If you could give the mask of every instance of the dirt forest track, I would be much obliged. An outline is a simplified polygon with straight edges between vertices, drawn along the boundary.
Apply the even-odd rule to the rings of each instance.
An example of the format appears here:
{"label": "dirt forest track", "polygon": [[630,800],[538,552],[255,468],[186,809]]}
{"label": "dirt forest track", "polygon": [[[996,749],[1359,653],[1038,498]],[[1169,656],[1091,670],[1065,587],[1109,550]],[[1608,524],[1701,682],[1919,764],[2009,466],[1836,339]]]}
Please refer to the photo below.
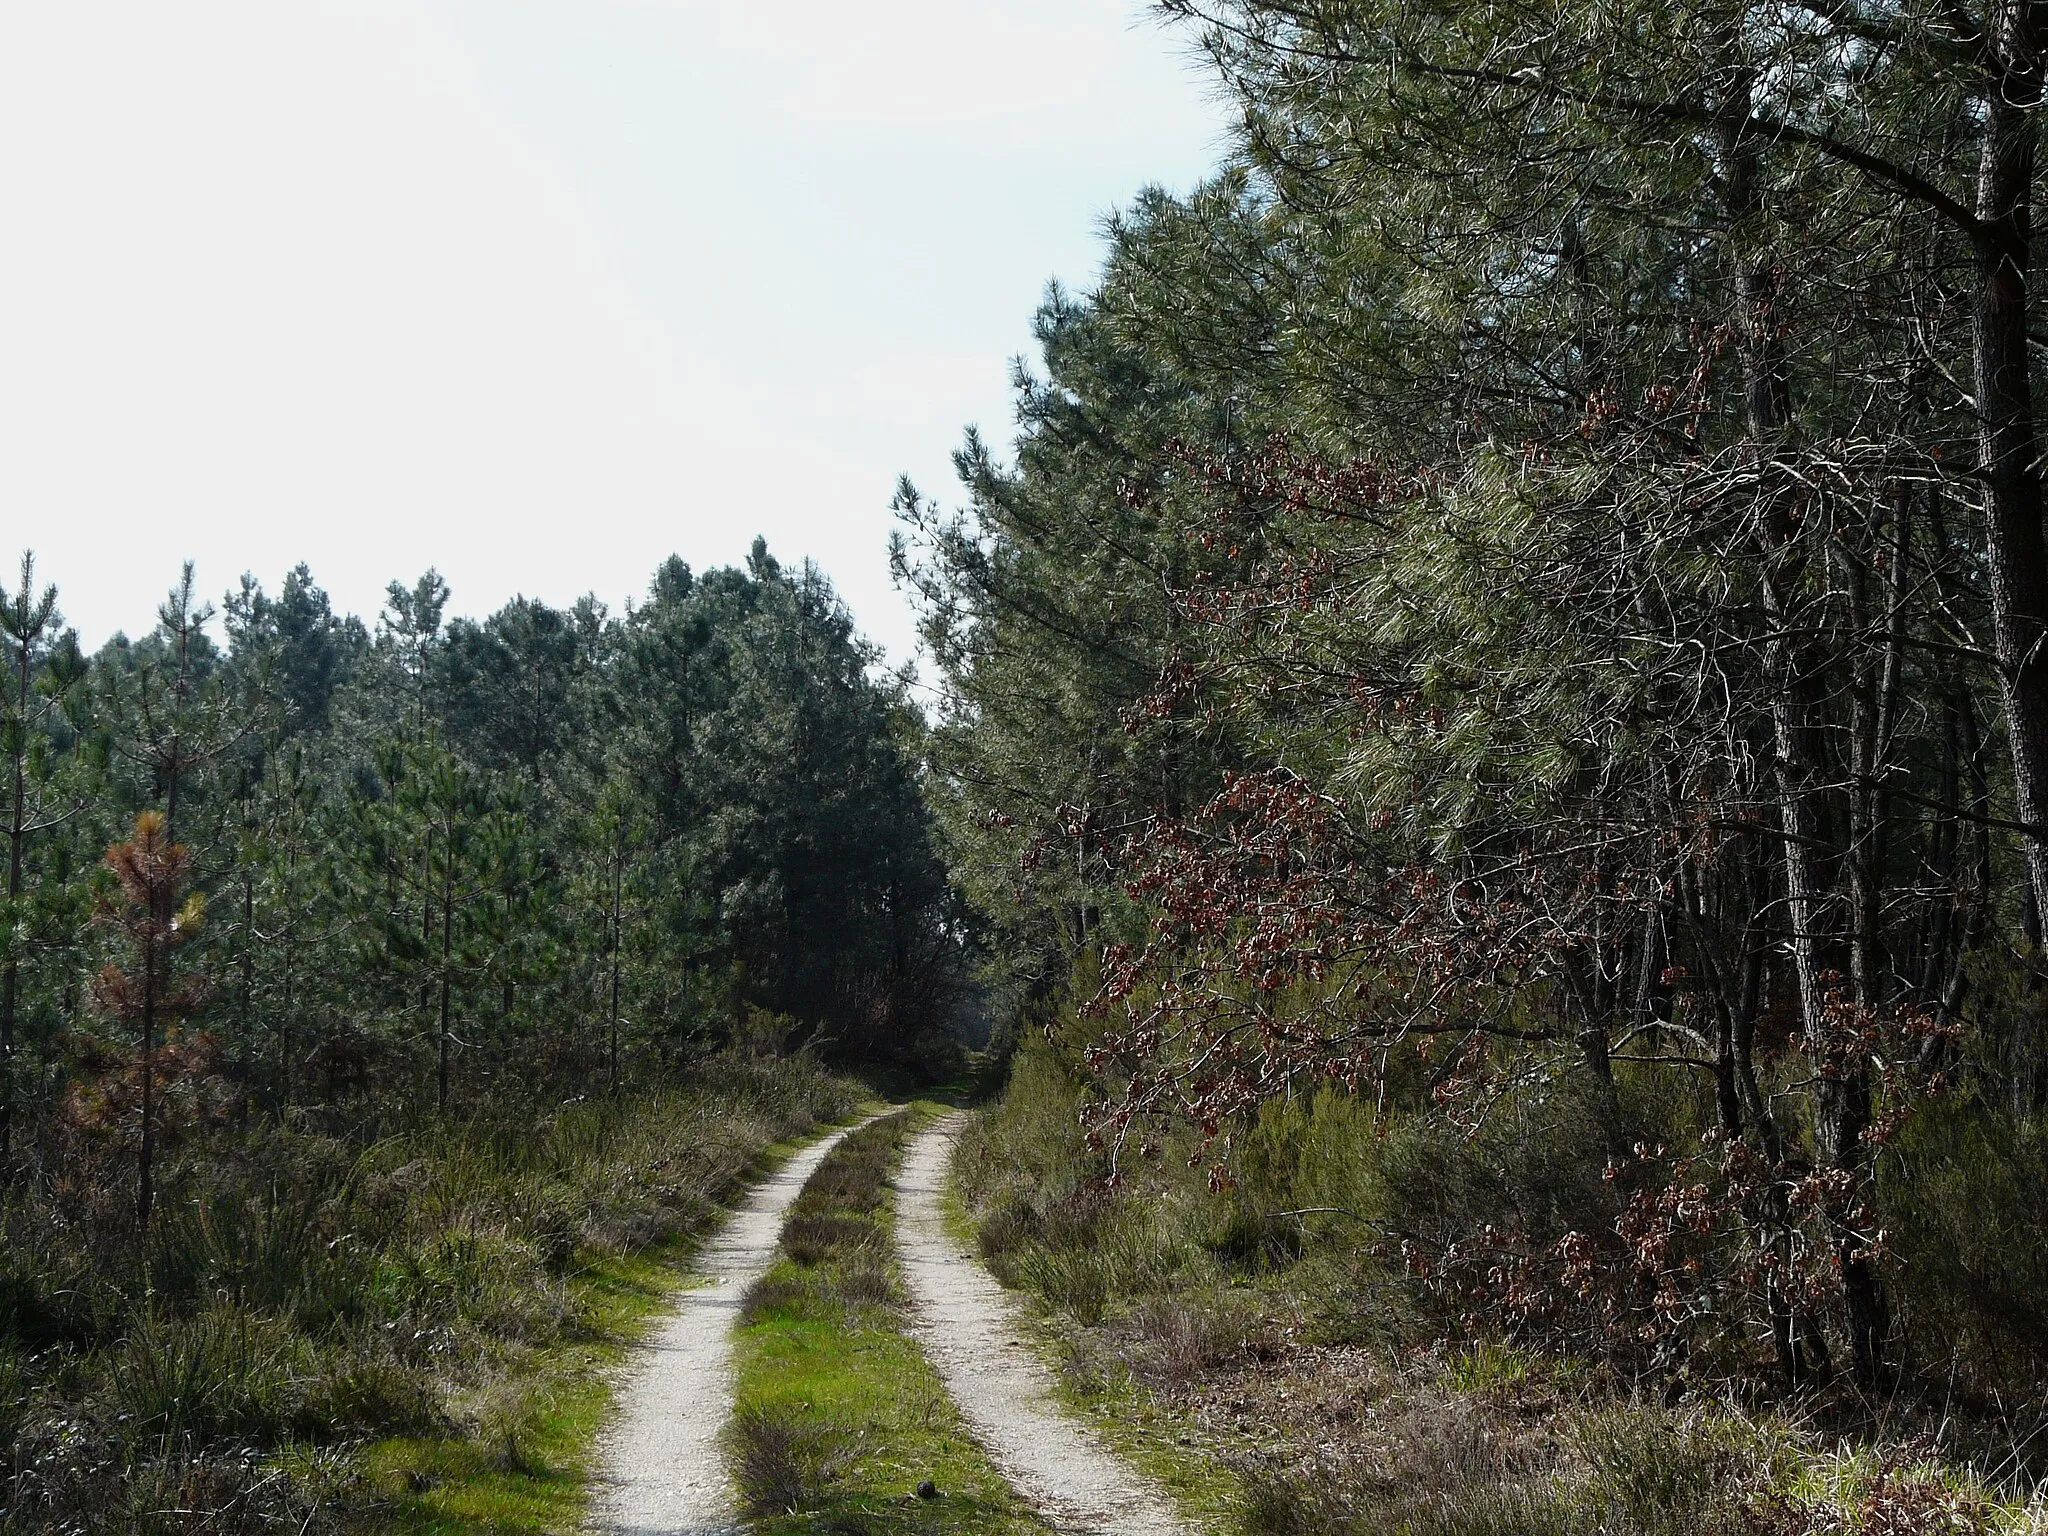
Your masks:
{"label": "dirt forest track", "polygon": [[825,1157],[854,1127],[846,1127],[809,1144],[758,1186],[707,1245],[696,1267],[705,1283],[678,1293],[676,1309],[660,1327],[620,1390],[611,1427],[600,1445],[600,1477],[593,1508],[594,1528],[620,1536],[719,1536],[739,1530],[733,1492],[719,1452],[718,1437],[732,1410],[731,1355],[734,1324],[743,1295],[772,1260],[787,1208]]}
{"label": "dirt forest track", "polygon": [[914,1332],[978,1438],[1015,1488],[1063,1532],[1076,1536],[1194,1536],[1193,1528],[1179,1519],[1165,1495],[1136,1473],[1058,1405],[1051,1373],[1030,1348],[1014,1305],[989,1273],[963,1250],[946,1226],[943,1199],[949,1155],[965,1114],[957,1111],[933,1123],[911,1144],[898,1184],[898,1243],[912,1299]]}
{"label": "dirt forest track", "polygon": [[[1014,1488],[1066,1536],[1195,1536],[1162,1492],[1138,1475],[1058,1405],[1050,1371],[1033,1353],[1014,1305],[987,1271],[964,1251],[946,1226],[943,1200],[948,1159],[965,1114],[956,1110],[925,1128],[911,1144],[897,1182],[897,1243],[911,1298],[911,1330],[979,1441]],[[697,1266],[707,1283],[679,1292],[676,1305],[621,1386],[611,1427],[600,1443],[600,1473],[591,1526],[612,1536],[730,1536],[744,1530],[718,1440],[733,1408],[732,1355],[735,1321],[746,1290],[770,1266],[787,1209],[830,1151],[855,1127],[847,1127],[808,1145],[759,1186],[707,1246]]]}

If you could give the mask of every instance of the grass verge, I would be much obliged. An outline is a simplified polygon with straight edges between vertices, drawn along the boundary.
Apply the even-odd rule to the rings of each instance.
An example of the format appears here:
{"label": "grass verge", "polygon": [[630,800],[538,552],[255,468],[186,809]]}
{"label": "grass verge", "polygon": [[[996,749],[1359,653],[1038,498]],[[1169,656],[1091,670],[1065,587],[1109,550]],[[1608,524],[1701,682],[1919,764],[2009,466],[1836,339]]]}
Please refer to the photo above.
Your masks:
{"label": "grass verge", "polygon": [[[1054,1309],[1036,1292],[1026,1292],[1024,1314],[1031,1330],[1028,1340],[1052,1373],[1057,1400],[1074,1416],[1092,1425],[1104,1442],[1169,1493],[1181,1514],[1206,1531],[1232,1530],[1238,1523],[1243,1503],[1234,1447],[1218,1440],[1196,1416],[1147,1391],[1130,1370],[1107,1362],[1091,1345],[1088,1330]],[[941,1203],[948,1230],[967,1252],[974,1252],[979,1244],[978,1222],[956,1179],[948,1180]]]}
{"label": "grass verge", "polygon": [[908,1138],[937,1108],[922,1104],[856,1131],[825,1160],[793,1206],[775,1263],[746,1297],[737,1352],[737,1411],[726,1442],[737,1482],[759,1536],[1024,1536],[1049,1530],[1011,1490],[966,1429],[936,1374],[902,1326],[902,1281],[892,1242],[893,1195],[888,1182]]}
{"label": "grass verge", "polygon": [[[93,1193],[17,1186],[0,1209],[0,1442],[8,1456],[0,1530],[51,1536],[225,1536],[567,1531],[576,1528],[612,1366],[680,1282],[690,1248],[780,1143],[848,1114],[863,1093],[808,1061],[701,1061],[666,1086],[613,1099],[491,1109],[466,1122],[353,1141],[298,1123],[230,1128],[170,1159],[154,1223],[142,1234],[89,1207]],[[89,1203],[80,1220],[58,1220],[64,1199]]]}
{"label": "grass verge", "polygon": [[1402,1276],[1383,1267],[1343,1218],[1387,1198],[1389,1150],[1364,1111],[1342,1097],[1266,1115],[1239,1139],[1239,1186],[1216,1191],[1176,1145],[1156,1160],[1130,1160],[1119,1184],[1080,1131],[1081,1074],[1043,1045],[1020,1052],[1008,1092],[961,1136],[954,1169],[960,1220],[997,1276],[1037,1304],[1042,1339],[1069,1403],[1215,1531],[1241,1536],[1571,1536],[1918,1536],[2048,1532],[2048,1504],[2029,1478],[1953,1447],[1901,1408],[1900,1422],[1851,1438],[1806,1403],[1762,1406],[1704,1389],[1673,1399],[1596,1361],[1455,1327],[1421,1312]]}
{"label": "grass verge", "polygon": [[569,1280],[569,1304],[574,1321],[564,1341],[533,1351],[498,1389],[470,1433],[429,1437],[396,1437],[376,1442],[364,1454],[369,1481],[392,1497],[394,1529],[440,1536],[474,1532],[564,1532],[578,1529],[584,1512],[594,1441],[610,1403],[613,1375],[631,1345],[665,1313],[671,1293],[684,1281],[693,1241],[678,1241],[652,1253],[600,1258]]}
{"label": "grass verge", "polygon": [[520,1536],[581,1531],[584,1525],[596,1439],[611,1407],[618,1370],[631,1350],[667,1313],[674,1292],[691,1280],[690,1264],[706,1232],[745,1190],[809,1139],[807,1133],[761,1145],[711,1193],[716,1204],[687,1228],[641,1251],[592,1252],[567,1278],[566,1319],[558,1339],[525,1353],[514,1368],[476,1397],[461,1433],[429,1437],[392,1437],[369,1446],[364,1459],[369,1480],[391,1498],[391,1528],[415,1536]]}

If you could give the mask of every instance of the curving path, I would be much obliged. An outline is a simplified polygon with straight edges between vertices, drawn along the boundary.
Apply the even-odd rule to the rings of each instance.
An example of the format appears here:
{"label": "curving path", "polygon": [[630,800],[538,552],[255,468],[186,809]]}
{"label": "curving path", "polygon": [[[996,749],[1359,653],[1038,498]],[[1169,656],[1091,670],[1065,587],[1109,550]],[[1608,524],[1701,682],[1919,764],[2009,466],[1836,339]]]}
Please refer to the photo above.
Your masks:
{"label": "curving path", "polygon": [[955,1242],[944,1221],[942,1198],[953,1140],[966,1115],[955,1111],[936,1122],[911,1144],[898,1183],[898,1243],[913,1300],[913,1331],[977,1436],[1013,1485],[1060,1529],[1072,1536],[1193,1536],[1163,1492],[1121,1461],[1057,1404],[1051,1374],[1026,1344],[1019,1315],[997,1282]]}
{"label": "curving path", "polygon": [[733,1496],[716,1440],[732,1409],[731,1356],[733,1327],[742,1295],[772,1260],[786,1209],[825,1156],[854,1126],[813,1141],[754,1190],[746,1202],[709,1241],[695,1266],[708,1283],[678,1294],[678,1304],[618,1393],[612,1425],[600,1443],[600,1478],[592,1516],[595,1528],[620,1536],[722,1536],[738,1530]]}

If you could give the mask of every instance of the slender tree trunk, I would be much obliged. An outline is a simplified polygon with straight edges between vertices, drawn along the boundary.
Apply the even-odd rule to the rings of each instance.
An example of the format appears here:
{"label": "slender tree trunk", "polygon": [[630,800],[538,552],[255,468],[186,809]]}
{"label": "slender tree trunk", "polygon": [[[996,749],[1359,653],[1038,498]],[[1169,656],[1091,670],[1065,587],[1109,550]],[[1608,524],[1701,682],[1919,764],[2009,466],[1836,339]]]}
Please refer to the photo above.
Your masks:
{"label": "slender tree trunk", "polygon": [[278,1068],[280,1109],[288,1109],[291,1102],[293,1083],[290,1058],[291,1020],[294,992],[294,940],[287,934],[281,959],[282,975],[281,1004],[278,1026],[278,1041],[279,1059]]}
{"label": "slender tree trunk", "polygon": [[[2044,546],[2042,489],[2028,340],[2031,310],[2032,198],[2037,156],[2035,114],[2043,98],[2042,25],[2038,0],[1992,0],[1986,9],[1985,46],[1990,66],[1983,97],[1984,119],[1978,176],[1973,357],[1981,476],[1985,489],[1985,555],[1996,651],[2007,716],[2017,812],[2028,829],[2022,840],[2036,910],[2048,911],[2048,675],[2048,546]],[[2036,1052],[2032,1038],[2016,1039],[2015,1065],[2023,1073]]]}
{"label": "slender tree trunk", "polygon": [[[1860,1053],[1836,1049],[1830,979],[1841,967],[1833,960],[1834,941],[1820,855],[1828,842],[1822,778],[1813,743],[1824,709],[1809,648],[1795,642],[1793,596],[1803,571],[1797,548],[1800,532],[1784,505],[1774,505],[1764,550],[1763,606],[1771,634],[1766,646],[1783,873],[1794,977],[1809,1055],[1820,1076],[1814,1111],[1816,1151],[1824,1162],[1855,1175],[1859,1189],[1869,1174],[1860,1135],[1871,1113],[1868,1069]],[[1743,374],[1747,425],[1761,460],[1773,450],[1791,424],[1790,380],[1776,312],[1779,296],[1774,269],[1745,243],[1762,206],[1755,147],[1745,126],[1755,82],[1739,69],[1730,100],[1730,124],[1722,137],[1724,190],[1732,246],[1737,348]],[[1877,1378],[1884,1311],[1870,1259],[1847,1221],[1853,1195],[1832,1209],[1846,1326],[1857,1380],[1869,1385]],[[1814,1368],[1827,1370],[1827,1345],[1816,1320],[1804,1313],[1796,1321]],[[1781,1359],[1796,1364],[1797,1348],[1781,1348]],[[1730,58],[1740,57],[1741,40],[1732,38]]]}
{"label": "slender tree trunk", "polygon": [[[1680,863],[1677,882],[1678,909],[1683,915],[1715,1006],[1716,1023],[1715,1078],[1718,1128],[1731,1140],[1741,1135],[1744,1127],[1736,1064],[1736,1011],[1739,1002],[1731,985],[1730,969],[1711,929],[1698,871],[1689,860]],[[1639,980],[1639,1017],[1648,1016],[1648,961]],[[1654,908],[1645,926],[1644,940],[1646,955],[1650,952]]]}
{"label": "slender tree trunk", "polygon": [[[501,1025],[504,1037],[509,1040],[516,1003],[517,984],[508,961],[501,985]],[[511,952],[509,937],[515,930],[514,915],[514,900],[512,891],[508,888],[505,894],[504,905],[505,931],[509,939],[499,955],[504,956]]]}
{"label": "slender tree trunk", "polygon": [[166,760],[166,805],[165,838],[167,843],[174,843],[179,797],[179,787],[181,776],[181,742],[179,736],[173,734]]}
{"label": "slender tree trunk", "polygon": [[[430,953],[433,934],[434,902],[433,898],[432,863],[433,832],[430,827],[421,852],[421,934],[424,946]],[[431,997],[432,980],[428,978],[422,980],[420,999],[423,1009]]]}
{"label": "slender tree trunk", "polygon": [[[10,907],[18,900],[23,883],[25,819],[25,770],[27,714],[30,684],[30,645],[25,635],[19,646],[17,718],[24,734],[11,753],[11,787],[7,895]],[[18,961],[11,943],[0,982],[0,1160],[11,1154],[14,1105],[14,1057],[17,1005]]]}
{"label": "slender tree trunk", "polygon": [[[141,1125],[138,1156],[139,1179],[138,1194],[138,1219],[146,1226],[150,1219],[153,1205],[154,1103],[154,1065],[159,939],[153,932],[145,939],[144,950],[141,1079]],[[153,912],[150,919],[153,924],[158,920]]]}
{"label": "slender tree trunk", "polygon": [[240,1032],[242,1037],[237,1047],[238,1057],[253,1076],[256,1068],[255,1058],[259,1048],[253,1027],[255,962],[254,953],[254,871],[245,868],[243,875],[244,907],[240,967],[242,987]]}
{"label": "slender tree trunk", "polygon": [[296,933],[299,920],[297,869],[299,852],[298,839],[301,828],[295,830],[287,863],[286,878],[286,893],[289,910],[282,937],[281,975],[281,1005],[278,1024],[278,1064],[279,1102],[281,1110],[290,1107],[293,1085],[290,1054],[292,1013],[294,1000]]}
{"label": "slender tree trunk", "polygon": [[1848,557],[1853,630],[1860,635],[1875,627],[1870,572],[1874,567],[1884,573],[1876,599],[1883,602],[1882,647],[1873,663],[1859,664],[1850,734],[1851,772],[1848,866],[1851,907],[1851,975],[1858,1004],[1871,1010],[1884,1006],[1891,967],[1884,931],[1882,905],[1892,832],[1892,797],[1887,787],[1905,647],[1905,585],[1903,567],[1911,536],[1912,493],[1902,482],[1893,488],[1887,520],[1879,508],[1862,549]]}
{"label": "slender tree trunk", "polygon": [[1751,907],[1752,917],[1745,928],[1740,991],[1732,1026],[1734,1065],[1738,1095],[1751,1120],[1757,1126],[1767,1156],[1776,1161],[1783,1157],[1782,1135],[1756,1075],[1754,1046],[1757,1018],[1762,1005],[1766,959],[1766,939],[1762,924],[1755,919],[1763,904],[1759,901]]}
{"label": "slender tree trunk", "polygon": [[[1814,726],[1812,670],[1793,641],[1793,590],[1799,577],[1798,529],[1783,505],[1774,505],[1763,549],[1763,606],[1769,631],[1766,647],[1773,752],[1790,941],[1803,1024],[1812,1038],[1821,1029],[1826,1001],[1819,948],[1827,898],[1816,855],[1822,832],[1812,801],[1819,788],[1809,748]],[[1731,242],[1737,348],[1743,379],[1746,426],[1759,460],[1769,456],[1792,419],[1789,376],[1776,318],[1777,284],[1772,270],[1758,254],[1745,248],[1749,229],[1761,211],[1755,149],[1743,127],[1731,126],[1722,133],[1722,168]],[[1746,72],[1739,75],[1730,111],[1747,116],[1752,83]]]}
{"label": "slender tree trunk", "polygon": [[621,949],[622,853],[616,850],[613,862],[610,917],[609,1036],[609,1058],[610,1090],[615,1097],[620,1089],[620,1043],[619,1039],[621,975],[620,956]]}
{"label": "slender tree trunk", "polygon": [[438,992],[437,1059],[437,1112],[446,1116],[449,1098],[452,935],[452,907],[453,843],[449,839],[449,856],[444,862],[442,893],[441,961]]}

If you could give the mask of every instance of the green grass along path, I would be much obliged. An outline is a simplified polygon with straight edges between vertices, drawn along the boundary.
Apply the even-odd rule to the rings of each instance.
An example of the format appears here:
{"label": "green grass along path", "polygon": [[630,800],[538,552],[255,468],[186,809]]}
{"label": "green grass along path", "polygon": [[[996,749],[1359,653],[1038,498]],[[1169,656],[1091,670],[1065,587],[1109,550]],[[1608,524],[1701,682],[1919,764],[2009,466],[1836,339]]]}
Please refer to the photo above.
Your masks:
{"label": "green grass along path", "polygon": [[952,1144],[965,1115],[957,1111],[930,1125],[911,1145],[899,1179],[898,1244],[912,1300],[913,1331],[972,1429],[1013,1485],[1063,1532],[1084,1536],[1193,1536],[1162,1491],[1127,1465],[1058,1404],[1053,1375],[1029,1347],[1014,1305],[991,1275],[962,1249],[946,1226],[943,1199]]}
{"label": "green grass along path", "polygon": [[[706,1246],[694,1266],[707,1283],[682,1291],[621,1382],[599,1451],[589,1528],[619,1536],[725,1536],[745,1530],[778,1536],[858,1530],[880,1536],[973,1532],[980,1536],[1193,1536],[1163,1493],[1109,1450],[1057,1403],[1051,1374],[1029,1347],[1012,1302],[946,1227],[943,1204],[948,1158],[963,1115],[929,1106],[891,1131],[897,1147],[911,1131],[894,1187],[867,1218],[888,1259],[893,1299],[846,1292],[836,1262],[793,1263],[784,1226],[800,1196],[857,1126],[830,1134],[804,1148],[758,1187]],[[823,1452],[830,1471],[786,1508],[755,1507],[744,1521],[731,1467],[748,1456],[748,1427],[735,1423],[735,1407],[743,1421],[770,1417]],[[919,1499],[913,1490],[927,1476],[939,1485],[936,1499]],[[748,1307],[748,1291],[766,1276],[769,1283]]]}
{"label": "green grass along path", "polygon": [[1051,1536],[1051,1528],[1013,1489],[974,1436],[911,1333],[893,1231],[897,1200],[893,1180],[905,1143],[941,1107],[922,1102],[841,1142],[788,1213],[780,1253],[743,1308],[737,1352],[737,1412],[725,1439],[754,1536]]}
{"label": "green grass along path", "polygon": [[734,1496],[716,1446],[732,1406],[730,1367],[734,1320],[744,1293],[768,1266],[778,1240],[784,1212],[827,1154],[849,1132],[841,1129],[810,1144],[760,1185],[706,1246],[694,1268],[705,1277],[705,1284],[678,1293],[676,1306],[635,1361],[636,1369],[619,1387],[614,1415],[600,1446],[601,1475],[594,1502],[593,1525],[621,1536],[690,1536],[733,1529]]}

